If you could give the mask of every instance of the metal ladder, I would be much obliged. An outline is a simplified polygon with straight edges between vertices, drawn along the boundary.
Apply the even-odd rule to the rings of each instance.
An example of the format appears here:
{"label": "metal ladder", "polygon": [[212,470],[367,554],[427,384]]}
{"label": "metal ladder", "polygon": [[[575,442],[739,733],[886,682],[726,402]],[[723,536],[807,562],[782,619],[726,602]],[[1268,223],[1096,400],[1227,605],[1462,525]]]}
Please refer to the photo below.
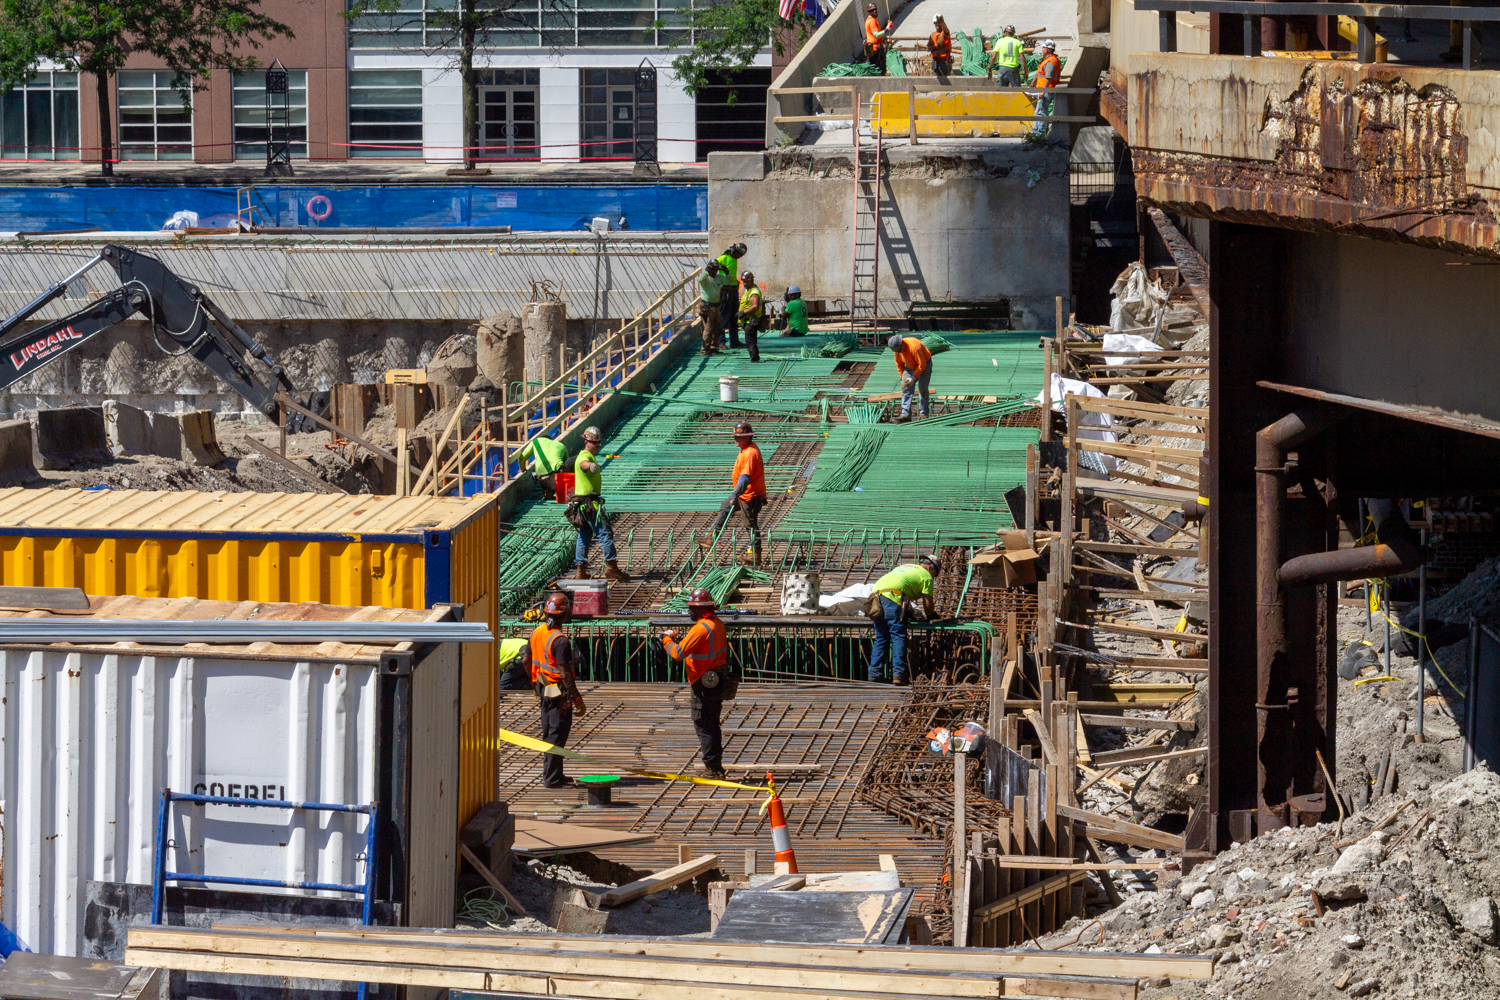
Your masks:
{"label": "metal ladder", "polygon": [[872,118],[874,143],[861,143],[862,97],[857,91],[854,96],[853,137],[855,183],[854,187],[852,277],[850,304],[851,330],[857,334],[862,330],[876,331],[878,318],[878,287],[880,228],[879,219],[883,162],[883,136],[879,117]]}

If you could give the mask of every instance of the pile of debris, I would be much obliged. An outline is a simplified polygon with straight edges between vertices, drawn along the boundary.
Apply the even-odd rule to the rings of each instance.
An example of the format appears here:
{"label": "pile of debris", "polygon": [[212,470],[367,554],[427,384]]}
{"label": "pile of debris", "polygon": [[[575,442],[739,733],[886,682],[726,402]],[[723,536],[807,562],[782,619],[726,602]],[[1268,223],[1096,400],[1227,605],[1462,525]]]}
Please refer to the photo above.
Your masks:
{"label": "pile of debris", "polygon": [[1218,958],[1218,972],[1211,983],[1191,984],[1148,979],[1146,996],[1265,998],[1385,995],[1462,999],[1492,994],[1500,971],[1495,902],[1500,896],[1500,870],[1491,848],[1500,836],[1500,777],[1483,768],[1402,798],[1379,801],[1341,822],[1280,830],[1237,845],[1187,874],[1162,873],[1154,891],[1132,891],[1124,904],[1093,920],[1080,920],[1039,942],[1043,949],[1093,949],[1155,953],[1205,952]]}

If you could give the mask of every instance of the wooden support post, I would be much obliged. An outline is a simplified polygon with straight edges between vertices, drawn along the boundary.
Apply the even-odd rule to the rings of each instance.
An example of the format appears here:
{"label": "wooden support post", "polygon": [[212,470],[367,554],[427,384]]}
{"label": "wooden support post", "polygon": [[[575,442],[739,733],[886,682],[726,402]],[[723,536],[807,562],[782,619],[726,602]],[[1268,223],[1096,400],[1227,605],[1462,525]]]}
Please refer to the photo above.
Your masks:
{"label": "wooden support post", "polygon": [[1053,343],[1052,339],[1047,339],[1045,344],[1044,357],[1044,381],[1042,393],[1043,402],[1041,415],[1040,440],[1049,443],[1052,439],[1051,415],[1052,411],[1052,398],[1051,389],[1054,360],[1053,355]]}
{"label": "wooden support post", "polygon": [[959,751],[954,753],[954,810],[952,883],[953,903],[954,947],[967,947],[968,879],[966,824],[966,776],[967,754]]}
{"label": "wooden support post", "polygon": [[[1042,848],[1042,806],[1041,771],[1036,769],[1028,770],[1028,784],[1026,818],[1027,838],[1027,855],[1037,855],[1045,853]],[[1040,935],[1040,903],[1033,903],[1024,908],[1024,914],[1028,937]],[[1033,885],[1042,878],[1039,871],[1027,871],[1027,886]]]}
{"label": "wooden support post", "polygon": [[1065,348],[1065,322],[1063,297],[1058,295],[1055,299],[1055,326],[1056,354],[1059,374],[1065,377],[1071,373],[1071,368]]}
{"label": "wooden support post", "polygon": [[744,870],[747,877],[757,874],[757,853],[756,849],[746,849],[744,853]]}
{"label": "wooden support post", "polygon": [[408,431],[404,428],[397,428],[397,455],[395,495],[401,497],[408,496],[410,487],[410,451],[408,445]]}
{"label": "wooden support post", "polygon": [[[1018,855],[1027,855],[1031,853],[1028,849],[1025,825],[1025,819],[1027,811],[1027,798],[1023,795],[1013,797],[1011,823],[1011,853]],[[1017,944],[1024,940],[1024,934],[1020,912],[1019,908],[1010,915],[1010,927],[1009,936],[1011,945]],[[1028,883],[1028,873],[1024,870],[1013,870],[1011,874],[1010,889],[1012,893],[1024,888]]]}
{"label": "wooden support post", "polygon": [[1028,547],[1035,549],[1035,538],[1037,514],[1039,503],[1039,459],[1035,444],[1027,444],[1025,492],[1025,528]]}
{"label": "wooden support post", "polygon": [[501,385],[501,435],[502,439],[501,448],[501,478],[502,484],[508,480],[510,432],[509,434],[509,425],[508,382]]}

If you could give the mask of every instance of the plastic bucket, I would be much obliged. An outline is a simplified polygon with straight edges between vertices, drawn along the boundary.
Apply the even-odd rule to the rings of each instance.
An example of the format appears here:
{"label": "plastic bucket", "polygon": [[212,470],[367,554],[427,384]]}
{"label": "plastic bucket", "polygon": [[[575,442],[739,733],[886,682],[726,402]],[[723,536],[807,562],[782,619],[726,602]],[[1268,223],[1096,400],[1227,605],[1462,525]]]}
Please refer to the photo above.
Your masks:
{"label": "plastic bucket", "polygon": [[720,397],[722,402],[736,402],[738,398],[738,386],[739,376],[724,376],[719,379]]}
{"label": "plastic bucket", "polygon": [[556,502],[566,504],[570,502],[574,495],[575,485],[575,472],[557,472],[555,478]]}

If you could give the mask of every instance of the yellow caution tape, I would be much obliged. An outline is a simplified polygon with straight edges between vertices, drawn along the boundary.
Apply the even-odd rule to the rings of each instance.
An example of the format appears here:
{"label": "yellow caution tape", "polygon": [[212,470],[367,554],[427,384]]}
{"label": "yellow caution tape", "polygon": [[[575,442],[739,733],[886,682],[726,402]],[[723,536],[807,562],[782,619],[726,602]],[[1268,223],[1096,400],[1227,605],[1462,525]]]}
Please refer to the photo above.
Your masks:
{"label": "yellow caution tape", "polygon": [[1185,633],[1188,626],[1188,618],[1184,613],[1173,627],[1172,631],[1176,633]]}
{"label": "yellow caution tape", "polygon": [[499,728],[498,735],[500,740],[535,752],[551,754],[596,765],[607,770],[622,771],[635,775],[661,780],[690,782],[694,784],[770,793],[774,796],[774,788],[765,785],[755,786],[725,780],[630,768],[617,766],[564,747],[555,745],[531,736]]}
{"label": "yellow caution tape", "polygon": [[1380,675],[1360,679],[1354,682],[1355,689],[1365,683],[1376,682],[1392,682],[1405,683],[1399,678],[1388,675]]}
{"label": "yellow caution tape", "polygon": [[1210,506],[1210,502],[1209,498],[1200,495],[1197,499],[1198,504],[1202,506],[1206,507]]}

